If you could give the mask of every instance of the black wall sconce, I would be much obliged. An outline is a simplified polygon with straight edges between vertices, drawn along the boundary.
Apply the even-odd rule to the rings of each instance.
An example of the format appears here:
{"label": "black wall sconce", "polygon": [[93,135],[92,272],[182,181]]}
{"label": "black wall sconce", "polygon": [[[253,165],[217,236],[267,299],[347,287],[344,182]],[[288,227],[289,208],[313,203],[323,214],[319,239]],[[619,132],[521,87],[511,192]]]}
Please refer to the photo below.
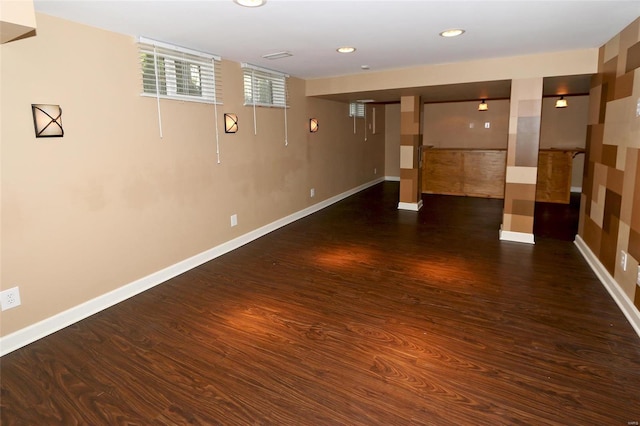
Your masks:
{"label": "black wall sconce", "polygon": [[483,98],[481,102],[478,106],[478,111],[487,111],[488,109],[488,105],[484,99]]}
{"label": "black wall sconce", "polygon": [[315,133],[318,131],[319,125],[318,120],[315,118],[311,118],[309,121],[309,130],[311,133]]}
{"label": "black wall sconce", "polygon": [[225,133],[236,133],[238,130],[238,119],[236,114],[230,113],[225,113],[224,116],[225,129]]}
{"label": "black wall sconce", "polygon": [[32,110],[35,134],[36,138],[45,137],[63,137],[64,133],[61,117],[62,113],[61,107],[59,105],[37,104],[32,104]]}

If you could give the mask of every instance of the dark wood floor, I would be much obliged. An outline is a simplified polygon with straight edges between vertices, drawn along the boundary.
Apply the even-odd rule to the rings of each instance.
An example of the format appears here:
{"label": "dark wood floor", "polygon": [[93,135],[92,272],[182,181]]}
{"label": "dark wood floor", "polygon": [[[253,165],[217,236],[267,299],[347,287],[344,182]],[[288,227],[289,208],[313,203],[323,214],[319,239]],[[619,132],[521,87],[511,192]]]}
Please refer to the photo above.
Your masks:
{"label": "dark wood floor", "polygon": [[386,181],[178,277],[147,292],[1,358],[1,421],[3,425],[223,424],[326,425],[623,425],[640,420],[640,339],[570,241],[541,235],[534,246],[497,240],[503,201],[445,196],[424,196],[424,207],[419,213],[397,210],[398,184]]}

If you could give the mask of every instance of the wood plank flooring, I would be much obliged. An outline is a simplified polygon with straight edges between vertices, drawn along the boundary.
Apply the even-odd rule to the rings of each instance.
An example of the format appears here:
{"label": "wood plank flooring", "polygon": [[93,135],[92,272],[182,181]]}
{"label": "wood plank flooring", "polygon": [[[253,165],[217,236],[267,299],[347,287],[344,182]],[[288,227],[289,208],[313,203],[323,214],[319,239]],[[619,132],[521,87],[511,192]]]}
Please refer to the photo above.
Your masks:
{"label": "wood plank flooring", "polygon": [[421,212],[397,211],[398,183],[384,182],[270,234],[153,289],[1,358],[1,424],[8,425],[487,425],[625,425],[640,421],[640,339],[570,241],[542,236],[534,246],[497,240],[503,200],[425,195]]}

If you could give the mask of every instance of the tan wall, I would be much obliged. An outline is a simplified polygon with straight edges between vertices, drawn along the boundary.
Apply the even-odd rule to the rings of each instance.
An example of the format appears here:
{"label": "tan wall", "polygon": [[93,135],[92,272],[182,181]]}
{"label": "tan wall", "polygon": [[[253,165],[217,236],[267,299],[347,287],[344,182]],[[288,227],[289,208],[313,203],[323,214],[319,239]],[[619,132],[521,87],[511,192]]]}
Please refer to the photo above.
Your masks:
{"label": "tan wall", "polygon": [[391,177],[400,179],[400,106],[399,102],[394,104],[389,104],[385,106],[385,127],[386,131],[385,138],[385,175]]}
{"label": "tan wall", "polygon": [[36,21],[33,1],[29,0],[3,0],[0,9],[0,43],[4,43],[21,38],[35,35]]}
{"label": "tan wall", "polygon": [[[258,136],[253,135],[252,108],[243,106],[241,65],[223,60],[222,72],[224,105],[219,107],[221,125],[223,112],[238,113],[240,131],[229,136],[220,128],[221,164],[217,164],[213,105],[161,100],[164,138],[159,137],[156,100],[141,96],[137,48],[133,38],[37,14],[38,36],[0,46],[2,95],[1,162],[2,214],[0,288],[20,287],[22,306],[1,312],[2,336],[27,327],[309,206],[377,178],[372,169],[384,170],[384,132],[364,138],[364,123],[356,136],[345,104],[305,97],[305,81],[290,79],[287,147],[284,142],[284,118],[282,109],[257,108]],[[30,103],[55,103],[63,107],[64,138],[35,139]],[[320,132],[311,135],[307,128],[310,116],[320,119]],[[231,214],[237,214],[239,226],[230,228]],[[316,198],[308,196],[311,187],[316,189]],[[384,124],[384,109],[377,114]]]}
{"label": "tan wall", "polygon": [[[462,148],[507,149],[507,143],[509,120],[509,100],[488,100],[489,109],[485,111],[478,111],[478,101],[466,102],[428,103],[424,105],[423,145],[432,145],[436,148]],[[485,128],[485,123],[489,123],[489,128]]]}

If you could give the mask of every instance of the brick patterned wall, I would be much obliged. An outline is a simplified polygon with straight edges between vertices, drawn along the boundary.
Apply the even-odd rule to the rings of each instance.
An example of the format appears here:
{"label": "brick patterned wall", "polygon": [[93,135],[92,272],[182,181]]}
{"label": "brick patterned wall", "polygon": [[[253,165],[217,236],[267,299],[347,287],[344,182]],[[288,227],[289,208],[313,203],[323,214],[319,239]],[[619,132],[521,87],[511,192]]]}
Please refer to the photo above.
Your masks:
{"label": "brick patterned wall", "polygon": [[533,236],[533,228],[540,130],[542,103],[542,95],[543,81],[541,77],[540,78],[512,80],[510,111],[504,207],[502,230]]}
{"label": "brick patterned wall", "polygon": [[[636,306],[640,308],[640,292],[636,283],[636,278],[640,256],[640,169],[638,165],[640,158],[640,120],[636,112],[640,98],[640,18],[639,18],[599,49],[598,74],[592,77],[587,138],[587,153],[585,164],[579,231],[580,236]],[[621,250],[629,254],[626,272],[620,266]]]}
{"label": "brick patterned wall", "polygon": [[421,144],[421,100],[419,96],[401,96],[400,149],[400,194],[399,198],[401,203],[407,203],[416,204],[420,200],[421,192],[419,174],[419,148]]}

